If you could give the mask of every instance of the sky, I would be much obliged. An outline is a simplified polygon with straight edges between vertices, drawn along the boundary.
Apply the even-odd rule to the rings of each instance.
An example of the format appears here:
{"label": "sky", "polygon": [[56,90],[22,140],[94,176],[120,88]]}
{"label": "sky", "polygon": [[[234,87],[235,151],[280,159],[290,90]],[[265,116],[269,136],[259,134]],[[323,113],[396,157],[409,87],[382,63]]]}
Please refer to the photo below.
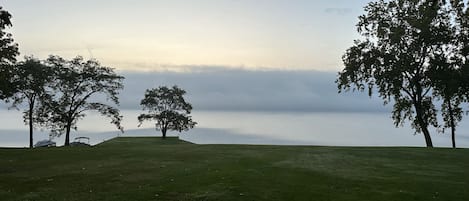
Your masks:
{"label": "sky", "polygon": [[96,58],[102,63],[120,70],[141,71],[155,71],[168,70],[172,71],[189,70],[188,66],[217,66],[253,69],[306,70],[337,71],[342,68],[341,56],[358,36],[355,27],[358,16],[363,13],[363,8],[369,0],[187,0],[77,0],[73,1],[53,0],[2,0],[1,5],[12,14],[13,27],[10,31],[19,44],[22,55],[33,55],[42,59],[53,53],[68,58],[80,55],[89,58]]}

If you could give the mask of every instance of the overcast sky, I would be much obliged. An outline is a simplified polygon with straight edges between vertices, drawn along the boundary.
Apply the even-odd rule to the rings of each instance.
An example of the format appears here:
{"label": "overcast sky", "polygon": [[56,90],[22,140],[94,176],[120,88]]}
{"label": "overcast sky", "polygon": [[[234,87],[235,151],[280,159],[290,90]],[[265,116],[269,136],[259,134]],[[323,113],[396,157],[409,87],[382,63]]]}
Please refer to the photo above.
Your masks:
{"label": "overcast sky", "polygon": [[104,64],[123,70],[158,70],[170,67],[201,65],[243,67],[252,69],[265,68],[336,71],[342,68],[341,56],[357,37],[355,26],[358,16],[363,13],[363,8],[369,0],[189,0],[39,0],[2,0],[2,6],[12,14],[13,26],[12,33],[19,44],[22,55],[33,55],[43,58],[50,54],[56,54],[66,57],[81,55],[96,58]]}

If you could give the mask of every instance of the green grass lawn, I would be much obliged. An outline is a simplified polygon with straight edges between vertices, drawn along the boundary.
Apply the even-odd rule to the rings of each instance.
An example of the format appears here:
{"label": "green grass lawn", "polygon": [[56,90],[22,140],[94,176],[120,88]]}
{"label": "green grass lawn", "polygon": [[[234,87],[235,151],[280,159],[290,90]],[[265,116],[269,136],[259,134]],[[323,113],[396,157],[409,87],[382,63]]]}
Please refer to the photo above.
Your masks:
{"label": "green grass lawn", "polygon": [[58,200],[62,201],[83,200],[121,200],[125,201],[142,200],[282,200],[371,200],[375,201],[396,200],[441,200],[462,201],[469,200],[469,149],[387,148],[323,147],[295,146],[202,145],[189,144],[174,138],[163,140],[159,138],[117,138],[94,147],[81,147],[30,149],[0,149],[0,200]]}

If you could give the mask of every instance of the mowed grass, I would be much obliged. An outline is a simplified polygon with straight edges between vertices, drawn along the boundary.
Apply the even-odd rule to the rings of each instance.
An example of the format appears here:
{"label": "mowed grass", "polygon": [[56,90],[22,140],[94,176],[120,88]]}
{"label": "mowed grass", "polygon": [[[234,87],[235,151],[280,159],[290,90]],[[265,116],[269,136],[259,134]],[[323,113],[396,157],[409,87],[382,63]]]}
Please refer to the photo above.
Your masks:
{"label": "mowed grass", "polygon": [[387,148],[323,147],[293,146],[206,145],[195,145],[172,138],[164,140],[157,138],[117,138],[94,147],[78,147],[34,149],[0,149],[0,200],[58,200],[62,201],[85,200],[121,200],[125,201],[142,200],[293,200],[372,200],[376,201],[397,200],[441,200],[462,201],[469,200],[469,149]]}

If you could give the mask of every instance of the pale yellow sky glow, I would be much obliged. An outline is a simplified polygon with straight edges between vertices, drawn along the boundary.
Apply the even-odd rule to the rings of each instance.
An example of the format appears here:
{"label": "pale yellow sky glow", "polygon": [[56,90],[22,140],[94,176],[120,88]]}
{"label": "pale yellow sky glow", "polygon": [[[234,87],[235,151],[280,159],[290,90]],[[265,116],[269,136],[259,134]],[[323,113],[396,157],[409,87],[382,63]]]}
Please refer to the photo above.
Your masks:
{"label": "pale yellow sky glow", "polygon": [[122,70],[167,70],[175,69],[179,66],[220,66],[252,68],[337,71],[342,68],[341,56],[357,37],[354,26],[357,18],[367,1],[360,0],[351,2],[347,0],[295,1],[279,0],[265,1],[217,1],[213,0],[195,1],[130,1],[126,0],[112,1],[94,1],[86,0],[80,1],[36,0],[7,0],[3,5],[13,16],[14,27],[11,31],[19,44],[22,55],[32,55],[43,58],[51,54],[56,54],[67,58],[79,55],[96,58],[104,64]]}

